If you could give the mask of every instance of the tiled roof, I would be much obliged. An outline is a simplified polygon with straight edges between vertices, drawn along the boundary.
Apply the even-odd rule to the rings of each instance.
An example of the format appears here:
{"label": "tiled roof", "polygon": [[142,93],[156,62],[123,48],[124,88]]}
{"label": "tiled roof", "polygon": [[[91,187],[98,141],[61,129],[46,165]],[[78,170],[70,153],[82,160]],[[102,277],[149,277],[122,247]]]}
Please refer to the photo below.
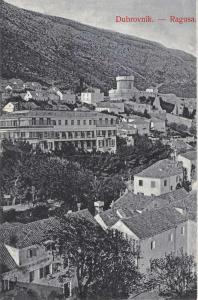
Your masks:
{"label": "tiled roof", "polygon": [[4,243],[5,244],[11,245],[13,242],[12,240],[14,240],[14,247],[19,248],[24,248],[42,242],[45,236],[47,230],[58,228],[59,224],[59,223],[58,219],[54,218],[48,218],[50,219],[46,219],[33,222],[26,224],[22,224],[14,226],[10,224],[5,223],[0,226],[0,241]]}
{"label": "tiled roof", "polygon": [[178,163],[172,160],[166,159],[165,159],[157,162],[149,167],[145,169],[141,172],[135,175],[136,176],[154,178],[163,178],[175,175],[178,175],[183,173],[182,168]]}
{"label": "tiled roof", "polygon": [[188,218],[192,220],[196,220],[197,216],[197,192],[195,191],[193,191],[189,193],[188,196],[182,199],[178,199],[178,201],[174,202],[173,205],[176,208],[180,208],[184,210],[186,210],[186,212],[188,216]]}
{"label": "tiled roof", "polygon": [[139,194],[134,194],[133,192],[130,192],[126,193],[117,200],[115,202],[113,206],[114,209],[118,209],[121,208],[126,211],[127,210],[131,212],[132,213],[136,210],[143,210],[147,205],[153,201],[154,197],[150,196],[146,196]]}
{"label": "tiled roof", "polygon": [[175,227],[176,225],[184,222],[187,220],[185,216],[180,213],[176,211],[176,209],[165,207],[167,208],[158,209],[146,212],[142,212],[144,213],[138,215],[134,215],[133,217],[126,219],[122,219],[122,221],[138,238],[143,239],[151,237],[161,233]]}
{"label": "tiled roof", "polygon": [[168,193],[163,194],[159,196],[147,196],[139,194],[135,194],[131,192],[126,193],[117,200],[115,202],[113,206],[114,209],[123,209],[125,212],[128,211],[132,213],[139,210],[141,211],[156,208],[154,207],[159,208],[168,206],[172,203],[174,203],[182,199],[184,199],[190,194],[183,188],[181,188]]}
{"label": "tiled roof", "polygon": [[190,194],[183,188],[179,189],[177,189],[171,192],[160,195],[161,196],[154,197],[153,202],[157,203],[157,207],[159,208],[168,206],[174,204],[176,202],[182,200],[180,199],[184,199]]}
{"label": "tiled roof", "polygon": [[197,158],[197,152],[195,151],[191,151],[184,153],[181,154],[179,155],[190,160],[196,160]]}
{"label": "tiled roof", "polygon": [[108,228],[109,227],[110,227],[114,225],[119,219],[119,218],[116,213],[117,212],[111,209],[110,209],[108,210],[107,210],[101,213],[100,216]]}
{"label": "tiled roof", "polygon": [[68,217],[72,216],[71,217],[83,218],[90,222],[96,224],[94,225],[98,225],[98,224],[91,213],[90,213],[88,209],[84,209],[79,211],[73,212],[72,212],[66,215]]}

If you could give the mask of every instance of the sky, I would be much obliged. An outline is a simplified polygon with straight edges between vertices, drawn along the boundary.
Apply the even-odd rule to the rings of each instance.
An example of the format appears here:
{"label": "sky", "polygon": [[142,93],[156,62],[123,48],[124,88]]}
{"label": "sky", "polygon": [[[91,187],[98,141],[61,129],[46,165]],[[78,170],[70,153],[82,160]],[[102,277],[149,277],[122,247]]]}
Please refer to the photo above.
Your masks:
{"label": "sky", "polygon": [[[23,8],[40,12],[46,14],[63,17],[69,19],[75,20],[79,22],[91,25],[96,27],[108,29],[158,42],[169,48],[180,49],[195,55],[196,53],[196,28],[195,23],[187,23],[181,24],[169,22],[169,16],[184,17],[196,17],[196,0],[5,0],[12,4]],[[141,17],[150,16],[155,20],[159,18],[168,19],[149,23],[116,23],[115,20],[116,16]]]}

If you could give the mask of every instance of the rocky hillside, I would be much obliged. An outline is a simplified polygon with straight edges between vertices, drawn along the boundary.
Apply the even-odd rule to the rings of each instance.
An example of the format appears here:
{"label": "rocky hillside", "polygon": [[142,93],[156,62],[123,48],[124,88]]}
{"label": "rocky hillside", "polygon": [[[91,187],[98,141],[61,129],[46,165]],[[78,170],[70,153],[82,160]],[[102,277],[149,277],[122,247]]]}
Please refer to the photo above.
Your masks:
{"label": "rocky hillside", "polygon": [[2,20],[0,24],[1,28],[2,52],[2,74],[3,78],[20,78],[26,81],[27,80],[39,81],[43,83],[49,83],[56,79],[57,83],[66,87],[78,85],[80,79],[90,85],[94,85],[106,90],[115,85],[114,76],[127,74],[131,74],[135,75],[135,84],[138,89],[143,90],[149,86],[162,83],[160,87],[160,91],[166,93],[175,93],[179,96],[188,97],[195,97],[196,89],[196,62],[195,57],[182,51],[169,49],[157,43],[135,37],[96,28],[78,23],[71,20],[45,15],[15,7],[0,0],[2,8],[1,13]]}

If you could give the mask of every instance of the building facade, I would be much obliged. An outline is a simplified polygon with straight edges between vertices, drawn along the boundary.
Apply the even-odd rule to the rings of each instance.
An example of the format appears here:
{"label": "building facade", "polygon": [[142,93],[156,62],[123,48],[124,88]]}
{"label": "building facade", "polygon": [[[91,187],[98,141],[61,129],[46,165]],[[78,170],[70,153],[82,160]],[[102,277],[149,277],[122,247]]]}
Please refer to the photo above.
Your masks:
{"label": "building facade", "polygon": [[148,196],[157,196],[176,190],[180,186],[183,179],[183,170],[180,164],[174,160],[164,159],[152,165],[146,169],[139,173],[134,176],[134,194],[142,194]]}
{"label": "building facade", "polygon": [[104,93],[102,93],[101,94],[100,89],[96,88],[88,88],[87,90],[82,93],[81,94],[81,102],[83,103],[92,104],[90,105],[95,105],[99,102],[104,101]]}
{"label": "building facade", "polygon": [[38,145],[43,150],[49,150],[60,149],[64,143],[69,142],[73,143],[75,147],[89,151],[95,150],[103,152],[116,152],[116,136],[117,132],[116,117],[109,115],[90,111],[86,112],[74,111],[46,111],[18,111],[14,113],[5,114],[0,117],[0,142],[4,139],[10,139],[14,141],[20,140],[29,142],[34,148]]}
{"label": "building facade", "polygon": [[182,250],[189,255],[196,257],[196,247],[190,247],[193,243],[195,246],[196,236],[196,221],[180,213],[173,208],[167,208],[158,209],[153,211],[145,212],[141,214],[137,214],[132,217],[118,220],[110,229],[115,229],[121,232],[129,239],[131,239],[138,243],[140,248],[140,253],[138,261],[138,268],[144,273],[150,266],[150,260],[163,257],[167,254],[173,253],[180,256]]}

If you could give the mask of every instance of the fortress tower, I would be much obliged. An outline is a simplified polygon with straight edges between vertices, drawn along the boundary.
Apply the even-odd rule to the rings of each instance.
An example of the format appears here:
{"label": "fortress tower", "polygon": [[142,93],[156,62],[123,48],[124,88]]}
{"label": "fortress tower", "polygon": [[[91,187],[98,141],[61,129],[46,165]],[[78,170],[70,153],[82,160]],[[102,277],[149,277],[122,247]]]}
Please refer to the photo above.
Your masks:
{"label": "fortress tower", "polygon": [[120,76],[116,77],[117,86],[117,90],[129,90],[133,89],[134,85],[134,76]]}
{"label": "fortress tower", "polygon": [[109,96],[111,101],[120,101],[127,100],[125,101],[132,99],[134,95],[137,90],[134,86],[134,76],[130,75],[131,76],[117,76],[116,79],[117,85],[117,89],[113,89],[109,90]]}

